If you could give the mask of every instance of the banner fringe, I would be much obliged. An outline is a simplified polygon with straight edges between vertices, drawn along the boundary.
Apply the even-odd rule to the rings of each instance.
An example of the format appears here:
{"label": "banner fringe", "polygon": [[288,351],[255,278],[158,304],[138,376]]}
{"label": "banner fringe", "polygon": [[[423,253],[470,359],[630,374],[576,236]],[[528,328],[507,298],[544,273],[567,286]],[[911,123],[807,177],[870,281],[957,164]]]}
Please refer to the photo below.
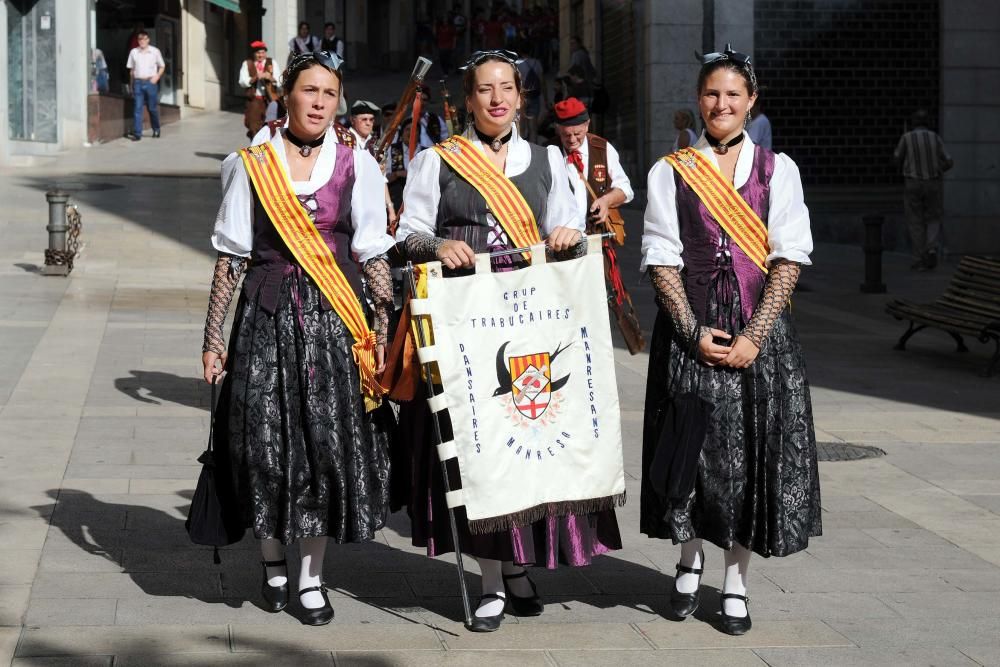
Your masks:
{"label": "banner fringe", "polygon": [[537,521],[550,516],[562,517],[570,514],[583,515],[614,509],[626,505],[627,494],[624,490],[622,493],[599,498],[560,502],[543,504],[514,513],[500,516],[468,521],[469,532],[475,535],[505,531],[512,528],[526,526]]}

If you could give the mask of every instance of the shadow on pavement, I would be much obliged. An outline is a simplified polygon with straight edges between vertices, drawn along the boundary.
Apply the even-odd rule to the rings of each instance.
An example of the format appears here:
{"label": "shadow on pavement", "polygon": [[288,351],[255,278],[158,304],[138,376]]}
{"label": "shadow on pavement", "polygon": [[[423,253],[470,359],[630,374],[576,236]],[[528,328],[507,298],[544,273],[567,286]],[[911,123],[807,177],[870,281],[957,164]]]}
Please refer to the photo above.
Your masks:
{"label": "shadow on pavement", "polygon": [[[257,542],[249,535],[239,543],[220,550],[222,565],[214,565],[211,548],[192,545],[184,528],[184,520],[163,510],[136,504],[102,501],[89,493],[66,488],[47,491],[53,503],[31,508],[79,549],[117,565],[147,596],[193,598],[206,604],[242,608],[245,603],[260,606],[261,558]],[[364,544],[328,545],[324,579],[331,590],[409,622],[435,627],[435,617],[458,623],[463,619],[454,561],[450,555],[435,560],[376,541]],[[531,573],[552,614],[572,601],[598,609],[621,607],[636,610],[653,620],[658,616],[670,618],[668,595],[674,579],[654,569],[610,556],[597,557],[590,568],[531,569]],[[286,612],[294,615],[299,608],[294,598],[297,570],[294,546],[288,551],[293,598]],[[409,522],[404,513],[391,514],[386,531],[407,533]],[[471,602],[474,610],[480,587],[477,573],[466,573]],[[189,491],[178,493],[176,514],[187,516]],[[703,595],[709,607],[717,591],[706,586]],[[413,616],[429,611],[430,617]],[[121,595],[109,590],[112,598]],[[175,623],[186,623],[182,616]],[[338,598],[332,598],[335,610]],[[711,623],[710,616],[700,617]]]}
{"label": "shadow on pavement", "polygon": [[[116,378],[114,383],[117,390],[142,403],[160,405],[162,400],[186,406],[208,410],[209,406],[204,401],[206,383],[201,378],[183,377],[170,373],[158,371],[130,370],[131,377]],[[139,392],[145,390],[146,397]]]}

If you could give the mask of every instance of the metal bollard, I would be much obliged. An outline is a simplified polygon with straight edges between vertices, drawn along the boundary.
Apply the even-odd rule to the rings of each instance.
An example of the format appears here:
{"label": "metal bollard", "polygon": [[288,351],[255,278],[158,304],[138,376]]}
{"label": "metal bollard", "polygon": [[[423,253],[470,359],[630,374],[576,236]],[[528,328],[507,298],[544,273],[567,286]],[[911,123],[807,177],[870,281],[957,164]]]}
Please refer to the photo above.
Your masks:
{"label": "metal bollard", "polygon": [[67,249],[67,236],[68,228],[66,210],[70,195],[57,189],[49,191],[45,193],[49,208],[49,221],[46,229],[48,233],[48,251],[46,252],[45,265],[42,270],[43,275],[67,276],[71,268],[65,260]]}
{"label": "metal bollard", "polygon": [[864,277],[866,281],[859,286],[862,293],[885,293],[887,288],[882,281],[882,229],[884,222],[884,215],[866,215],[861,218],[864,225],[864,232],[863,249],[865,258]]}

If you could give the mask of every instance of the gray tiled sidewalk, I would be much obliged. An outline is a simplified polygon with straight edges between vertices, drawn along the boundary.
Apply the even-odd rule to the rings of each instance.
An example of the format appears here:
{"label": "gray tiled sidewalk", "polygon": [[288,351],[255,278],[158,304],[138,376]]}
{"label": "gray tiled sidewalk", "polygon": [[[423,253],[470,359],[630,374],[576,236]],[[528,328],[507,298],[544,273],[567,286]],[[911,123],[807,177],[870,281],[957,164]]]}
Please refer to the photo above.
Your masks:
{"label": "gray tiled sidewalk", "polygon": [[[946,335],[919,334],[904,355],[890,349],[902,326],[881,314],[886,297],[860,295],[861,253],[857,248],[820,245],[792,305],[808,356],[819,439],[878,445],[889,454],[876,460],[822,464],[825,534],[804,552],[785,559],[754,560],[751,578],[753,631],[742,639],[725,636],[712,627],[721,579],[721,553],[709,548],[703,609],[682,624],[665,619],[677,549],[637,535],[639,452],[646,357],[618,353],[630,502],[619,514],[626,548],[586,569],[536,573],[548,605],[543,617],[509,620],[496,635],[472,635],[462,630],[452,560],[426,558],[409,544],[407,521],[397,514],[374,545],[330,547],[327,570],[338,618],[326,629],[303,628],[291,614],[268,615],[256,607],[257,555],[250,541],[224,551],[221,567],[188,542],[182,526],[207,431],[208,390],[198,381],[201,331],[212,263],[207,238],[218,199],[219,158],[242,140],[240,115],[208,113],[165,128],[162,140],[112,144],[73,152],[56,164],[3,173],[0,193],[0,513],[0,665],[253,665],[296,664],[383,665],[660,665],[1000,665],[1000,402],[1000,380],[978,377],[987,355],[977,343],[970,355],[955,355]],[[40,277],[45,218],[43,190],[55,180],[73,189],[84,214],[85,251],[70,279]],[[928,297],[942,288],[949,266],[935,274],[909,275],[904,257],[886,256],[887,280],[894,296]],[[623,265],[636,266],[640,220],[634,212]],[[651,290],[640,284],[634,290],[647,327],[652,324]]]}

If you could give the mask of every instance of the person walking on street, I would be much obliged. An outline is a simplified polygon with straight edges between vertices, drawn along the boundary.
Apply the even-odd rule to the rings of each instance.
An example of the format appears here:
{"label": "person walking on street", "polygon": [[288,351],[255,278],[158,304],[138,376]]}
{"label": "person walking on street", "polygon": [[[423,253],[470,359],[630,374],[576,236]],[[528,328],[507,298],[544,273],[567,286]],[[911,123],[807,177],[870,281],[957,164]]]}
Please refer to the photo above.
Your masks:
{"label": "person walking on street", "polygon": [[750,139],[757,145],[772,151],[772,127],[769,119],[764,112],[762,100],[758,98],[758,100],[751,112],[751,120],[747,127],[747,133]]}
{"label": "person walking on street", "polygon": [[153,138],[160,138],[160,120],[158,106],[158,83],[165,70],[165,63],[159,49],[151,45],[149,34],[140,30],[137,35],[137,46],[130,51],[127,61],[127,67],[130,73],[130,83],[134,99],[133,131],[128,136],[133,141],[140,141],[143,130],[143,108],[148,107]]}
{"label": "person walking on street", "polygon": [[755,145],[743,129],[757,95],[757,80],[749,57],[726,48],[725,52],[705,55],[696,87],[705,132],[694,145],[660,159],[649,173],[641,268],[650,272],[658,306],[650,350],[643,433],[640,529],[646,536],[682,543],[669,605],[679,620],[693,614],[700,604],[699,589],[706,562],[705,541],[724,550],[720,630],[738,636],[752,629],[746,589],[751,555],[784,557],[806,549],[822,529],[817,453],[810,395],[801,346],[787,306],[804,264],[808,266],[813,244],[798,168],[790,158]]}
{"label": "person walking on street", "polygon": [[933,270],[937,264],[937,252],[940,236],[943,211],[943,173],[953,167],[953,160],[947,152],[941,137],[929,128],[929,115],[924,109],[913,113],[911,121],[913,129],[903,134],[894,152],[895,163],[901,166],[904,179],[904,209],[911,241],[913,260],[911,269],[917,271]]}
{"label": "person walking on street", "polygon": [[[288,124],[257,145],[229,155],[222,164],[223,197],[211,242],[218,252],[204,333],[203,374],[207,383],[223,378],[215,414],[214,447],[227,458],[215,474],[231,476],[243,525],[251,527],[261,549],[261,592],[268,611],[278,613],[288,605],[290,572],[285,557],[285,546],[296,541],[301,564],[297,578],[302,624],[326,625],[335,617],[322,577],[327,543],[371,542],[385,524],[389,508],[390,439],[395,421],[376,378],[383,368],[388,323],[393,303],[390,267],[385,255],[394,244],[386,232],[382,173],[372,156],[333,140],[332,122],[343,86],[338,56],[321,52],[295,55],[283,75]],[[223,329],[229,307],[246,271],[227,348]],[[361,276],[366,280],[375,323],[369,328],[362,305]]]}
{"label": "person walking on street", "polygon": [[267,44],[259,40],[251,43],[253,56],[243,62],[238,79],[239,85],[246,89],[247,102],[244,120],[248,138],[252,138],[265,124],[269,105],[276,104],[279,98],[280,74],[275,74],[272,59],[267,56]]}

